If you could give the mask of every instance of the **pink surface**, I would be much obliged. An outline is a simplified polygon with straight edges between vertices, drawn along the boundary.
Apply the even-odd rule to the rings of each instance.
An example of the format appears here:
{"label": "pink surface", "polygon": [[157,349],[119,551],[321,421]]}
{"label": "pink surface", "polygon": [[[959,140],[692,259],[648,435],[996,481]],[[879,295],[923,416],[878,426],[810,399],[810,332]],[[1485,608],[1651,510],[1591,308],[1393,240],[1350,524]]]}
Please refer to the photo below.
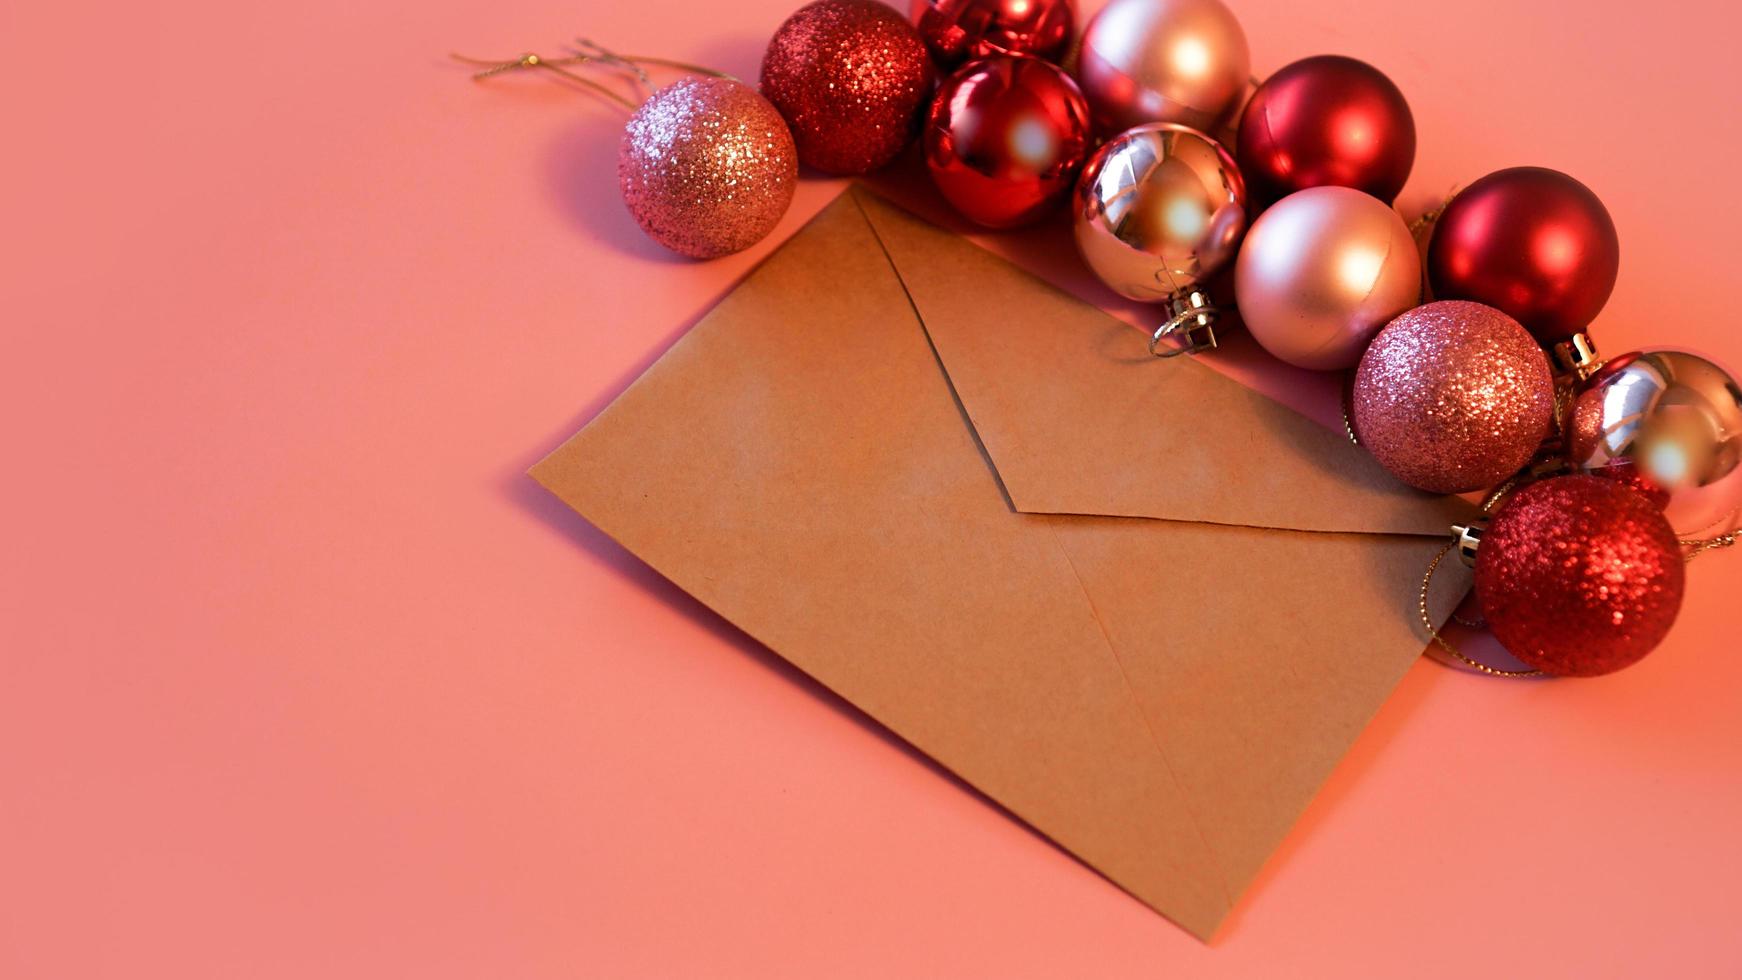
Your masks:
{"label": "pink surface", "polygon": [[[535,77],[473,87],[442,52],[511,55],[582,31],[625,48],[699,60],[748,76],[788,3],[427,3],[414,10],[321,0],[309,5],[0,5],[0,49],[17,83],[6,87],[4,291],[7,558],[0,573],[0,976],[17,977],[1174,975],[1736,975],[1742,962],[1731,892],[1742,873],[1742,674],[1735,607],[1742,553],[1700,559],[1672,640],[1638,668],[1591,682],[1499,683],[1421,661],[1211,947],[1201,945],[998,811],[649,572],[520,476],[526,465],[596,412],[777,242],[711,265],[676,262],[640,236],[614,196],[616,112]],[[1302,55],[1335,50],[1372,60],[1411,97],[1422,139],[1406,208],[1501,165],[1532,163],[1571,170],[1609,202],[1623,237],[1622,280],[1598,328],[1609,352],[1662,340],[1742,360],[1734,309],[1739,16],[1732,5],[1478,1],[1457,6],[1236,0],[1261,74]],[[841,187],[809,177],[775,238],[786,237]]]}

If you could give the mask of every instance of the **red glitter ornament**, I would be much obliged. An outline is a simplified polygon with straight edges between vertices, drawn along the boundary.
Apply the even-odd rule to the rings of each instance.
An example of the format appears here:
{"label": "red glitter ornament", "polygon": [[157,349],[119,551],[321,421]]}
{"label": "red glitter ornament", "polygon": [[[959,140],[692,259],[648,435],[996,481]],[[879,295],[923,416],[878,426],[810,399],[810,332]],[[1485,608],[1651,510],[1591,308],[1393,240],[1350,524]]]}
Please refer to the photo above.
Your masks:
{"label": "red glitter ornament", "polygon": [[1401,91],[1386,75],[1367,63],[1345,56],[1327,55],[1301,59],[1282,68],[1259,86],[1246,106],[1238,129],[1237,158],[1253,198],[1264,205],[1307,187],[1334,185],[1359,189],[1389,204],[1406,183],[1415,156],[1416,134],[1412,113]]}
{"label": "red glitter ornament", "polygon": [[1074,32],[1074,12],[1071,0],[912,0],[910,16],[936,62],[944,68],[954,67],[969,59],[1002,53],[1025,54],[1056,62],[1064,55]]}
{"label": "red glitter ornament", "polygon": [[1437,493],[1459,493],[1490,488],[1521,469],[1550,430],[1554,399],[1552,375],[1542,350],[1516,321],[1489,306],[1461,301],[1441,301],[1416,307],[1395,318],[1378,333],[1360,360],[1351,399],[1353,429],[1358,439],[1388,471],[1413,487]]}
{"label": "red glitter ornament", "polygon": [[1613,672],[1644,658],[1668,633],[1679,611],[1686,571],[1675,533],[1652,501],[1619,482],[1586,475],[1570,475],[1546,480],[1520,488],[1505,502],[1482,537],[1475,564],[1475,594],[1491,630],[1510,653],[1528,665],[1552,674],[1588,677]]}
{"label": "red glitter ornament", "polygon": [[1594,193],[1569,175],[1545,168],[1517,167],[1489,174],[1458,193],[1435,222],[1427,256],[1427,272],[1435,298],[1472,300],[1494,306],[1518,320],[1543,343],[1551,345],[1583,330],[1603,308],[1616,282],[1619,263],[1618,235],[1609,213]]}
{"label": "red glitter ornament", "polygon": [[930,93],[934,78],[930,57],[914,27],[888,6],[873,0],[817,0],[789,16],[770,41],[762,64],[760,88],[790,124],[801,162],[825,172],[846,175],[866,173],[888,164],[917,133],[920,110]]}
{"label": "red glitter ornament", "polygon": [[1069,194],[1088,151],[1090,127],[1088,104],[1073,81],[1060,68],[1036,58],[1004,55],[971,62],[944,82],[933,102],[923,135],[926,161],[934,183],[955,208],[975,222],[991,227],[1009,227],[1035,220]]}

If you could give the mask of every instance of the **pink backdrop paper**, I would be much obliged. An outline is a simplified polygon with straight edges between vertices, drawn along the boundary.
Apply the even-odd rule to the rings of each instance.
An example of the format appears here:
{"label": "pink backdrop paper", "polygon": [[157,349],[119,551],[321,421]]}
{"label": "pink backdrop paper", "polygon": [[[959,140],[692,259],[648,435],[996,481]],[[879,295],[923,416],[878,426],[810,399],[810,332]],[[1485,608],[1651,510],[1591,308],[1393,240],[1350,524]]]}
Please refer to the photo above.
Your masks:
{"label": "pink backdrop paper", "polygon": [[[616,111],[536,77],[472,86],[443,52],[511,55],[585,33],[623,48],[697,60],[749,77],[787,2],[469,3],[249,5],[195,1],[156,5],[0,4],[9,144],[0,160],[5,340],[0,414],[12,463],[0,491],[8,528],[0,588],[0,975],[11,977],[1191,975],[1736,975],[1742,963],[1730,896],[1742,871],[1742,678],[1736,608],[1742,553],[1700,559],[1676,633],[1648,662],[1606,680],[1498,683],[1422,660],[1362,739],[1214,945],[1204,947],[1001,813],[652,574],[525,480],[522,470],[605,404],[767,252],[841,189],[810,176],[773,239],[709,265],[678,262],[641,237],[615,197]],[[1236,0],[1260,75],[1307,53],[1347,52],[1388,71],[1411,99],[1422,139],[1406,210],[1500,165],[1534,163],[1573,171],[1608,202],[1623,236],[1622,280],[1598,327],[1607,351],[1666,341],[1742,361],[1734,311],[1738,67],[1734,5],[1475,1],[1457,5]],[[989,243],[1095,295],[1056,242],[1021,236]],[[1278,391],[1322,416],[1317,388]]]}

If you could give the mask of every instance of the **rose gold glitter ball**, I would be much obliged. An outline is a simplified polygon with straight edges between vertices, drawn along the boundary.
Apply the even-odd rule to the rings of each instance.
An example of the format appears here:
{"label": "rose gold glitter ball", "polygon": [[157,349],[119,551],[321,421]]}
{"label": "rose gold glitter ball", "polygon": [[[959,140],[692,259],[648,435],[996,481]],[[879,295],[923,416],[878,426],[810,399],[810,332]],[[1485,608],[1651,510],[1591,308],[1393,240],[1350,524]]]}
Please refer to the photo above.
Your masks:
{"label": "rose gold glitter ball", "polygon": [[1492,307],[1465,301],[1440,301],[1416,307],[1393,319],[1374,339],[1359,363],[1352,398],[1355,435],[1390,473],[1412,486],[1436,493],[1458,493],[1491,488],[1522,468],[1550,430],[1553,408],[1553,385],[1547,359],[1534,339],[1514,320]]}
{"label": "rose gold glitter ball", "polygon": [[886,165],[917,135],[921,110],[932,93],[933,70],[927,49],[914,27],[894,10],[875,0],[817,0],[794,13],[776,32],[766,50],[761,73],[761,90],[790,123],[802,163],[833,174],[862,174]]}
{"label": "rose gold glitter ball", "polygon": [[1679,612],[1685,585],[1685,564],[1673,530],[1653,501],[1618,482],[1588,475],[1569,475],[1528,485],[1509,496],[1483,536],[1476,555],[1475,586],[1480,607],[1492,631],[1510,653],[1529,665],[1553,674],[1587,676],[1608,673],[1634,663],[1655,648],[1669,632]]}
{"label": "rose gold glitter ball", "polygon": [[660,89],[635,112],[626,125],[619,151],[618,174],[622,196],[633,217],[651,238],[674,251],[704,260],[742,250],[765,237],[783,216],[793,197],[797,174],[796,149],[784,120],[769,102],[745,84],[730,79],[690,77]]}

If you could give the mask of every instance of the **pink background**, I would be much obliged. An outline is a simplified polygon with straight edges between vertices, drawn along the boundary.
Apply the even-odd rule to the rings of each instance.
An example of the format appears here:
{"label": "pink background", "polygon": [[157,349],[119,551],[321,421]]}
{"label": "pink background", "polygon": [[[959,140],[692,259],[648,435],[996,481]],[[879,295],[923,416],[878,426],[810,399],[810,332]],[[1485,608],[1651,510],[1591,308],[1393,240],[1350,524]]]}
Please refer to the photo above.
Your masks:
{"label": "pink background", "polygon": [[[5,336],[0,405],[8,454],[0,606],[0,973],[9,977],[1199,975],[1737,975],[1742,960],[1733,893],[1742,870],[1742,662],[1736,637],[1742,553],[1700,559],[1674,637],[1642,666],[1600,681],[1507,684],[1421,661],[1361,740],[1212,947],[1199,944],[1009,818],[655,576],[520,476],[525,467],[591,416],[842,184],[810,176],[776,235],[748,253],[706,265],[675,261],[641,237],[616,199],[613,168],[620,113],[537,77],[472,86],[442,53],[512,54],[583,32],[626,49],[699,60],[748,77],[791,0],[369,4],[0,4],[9,141],[0,162]],[[1610,353],[1661,340],[1742,358],[1735,330],[1738,116],[1733,3],[1236,1],[1261,75],[1298,56],[1334,50],[1373,60],[1413,101],[1422,141],[1406,209],[1499,166],[1531,162],[1573,171],[1609,202],[1623,237],[1622,281],[1598,328]],[[1047,268],[1033,236],[1004,244]],[[1081,285],[1067,254],[1048,271]]]}

